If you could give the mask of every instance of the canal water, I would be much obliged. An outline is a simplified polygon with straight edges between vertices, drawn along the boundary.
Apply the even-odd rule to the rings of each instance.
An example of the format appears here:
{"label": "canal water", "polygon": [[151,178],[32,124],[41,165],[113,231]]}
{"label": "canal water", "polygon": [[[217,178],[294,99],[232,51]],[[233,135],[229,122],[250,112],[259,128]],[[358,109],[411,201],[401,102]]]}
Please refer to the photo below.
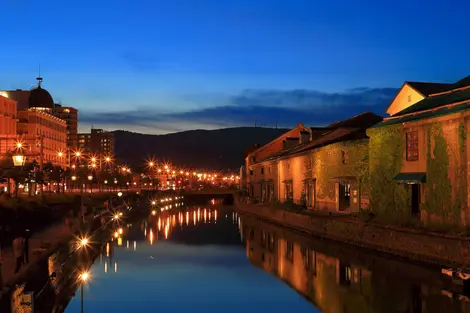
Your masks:
{"label": "canal water", "polygon": [[[351,247],[313,238],[263,222],[252,217],[237,214],[231,207],[224,207],[213,202],[202,206],[181,207],[163,212],[150,212],[149,216],[137,223],[119,225],[110,242],[104,243],[89,272],[90,279],[84,285],[83,300],[84,312],[90,313],[109,312],[272,312],[322,312],[326,313],[365,312],[398,312],[407,313],[470,312],[470,303],[466,297],[463,288],[440,274],[439,269],[413,264],[366,252]],[[80,312],[82,299],[79,287],[65,309],[66,313]]]}

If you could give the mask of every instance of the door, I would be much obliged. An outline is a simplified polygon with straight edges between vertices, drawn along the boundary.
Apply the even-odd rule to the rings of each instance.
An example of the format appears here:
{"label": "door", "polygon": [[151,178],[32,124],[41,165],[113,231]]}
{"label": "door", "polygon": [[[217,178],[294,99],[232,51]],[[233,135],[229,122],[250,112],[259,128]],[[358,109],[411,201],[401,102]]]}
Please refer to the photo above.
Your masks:
{"label": "door", "polygon": [[411,184],[411,212],[412,216],[416,216],[416,217],[420,215],[420,184]]}

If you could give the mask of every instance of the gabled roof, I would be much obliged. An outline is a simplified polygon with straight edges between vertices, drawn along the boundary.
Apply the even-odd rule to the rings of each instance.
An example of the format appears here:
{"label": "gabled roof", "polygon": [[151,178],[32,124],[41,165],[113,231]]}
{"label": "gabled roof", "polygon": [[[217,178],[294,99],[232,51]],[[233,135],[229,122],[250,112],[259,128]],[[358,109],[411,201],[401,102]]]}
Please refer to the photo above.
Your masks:
{"label": "gabled roof", "polygon": [[422,96],[427,97],[432,94],[439,93],[448,90],[452,85],[453,84],[443,83],[421,82],[405,82],[405,84],[407,84],[422,95]]}
{"label": "gabled roof", "polygon": [[397,113],[393,117],[397,117],[412,113],[416,113],[422,111],[428,110],[435,109],[439,107],[454,103],[470,100],[470,87],[465,89],[453,90],[443,93],[428,97]]}
{"label": "gabled roof", "polygon": [[338,121],[331,124],[326,127],[329,128],[334,129],[339,128],[367,128],[372,126],[382,121],[383,119],[382,117],[373,113],[369,111],[364,112],[344,120]]}

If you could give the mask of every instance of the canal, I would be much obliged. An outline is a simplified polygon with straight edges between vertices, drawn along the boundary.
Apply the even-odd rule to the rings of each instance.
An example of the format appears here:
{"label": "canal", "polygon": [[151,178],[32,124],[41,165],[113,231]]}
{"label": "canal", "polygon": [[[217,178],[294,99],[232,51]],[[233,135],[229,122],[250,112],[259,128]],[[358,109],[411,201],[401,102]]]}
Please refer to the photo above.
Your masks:
{"label": "canal", "polygon": [[[150,212],[149,216],[135,223],[122,225],[122,230],[113,234],[114,239],[102,245],[89,272],[89,278],[84,286],[83,295],[84,312],[147,312],[151,311],[192,312],[307,312],[341,313],[350,312],[400,312],[407,313],[470,312],[470,305],[462,286],[458,286],[440,273],[439,269],[394,259],[359,250],[355,248],[309,237],[251,217],[237,214],[232,208],[211,202],[205,205],[182,207],[162,212]],[[80,312],[82,299],[79,287],[64,309],[66,313]],[[54,312],[64,312],[63,308]]]}

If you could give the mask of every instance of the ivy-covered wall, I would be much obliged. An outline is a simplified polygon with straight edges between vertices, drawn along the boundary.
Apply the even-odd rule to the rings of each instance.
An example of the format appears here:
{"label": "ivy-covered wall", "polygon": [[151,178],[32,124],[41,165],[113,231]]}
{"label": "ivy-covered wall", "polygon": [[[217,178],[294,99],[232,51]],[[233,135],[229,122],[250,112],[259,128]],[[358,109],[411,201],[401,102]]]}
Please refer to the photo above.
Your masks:
{"label": "ivy-covered wall", "polygon": [[425,200],[420,208],[429,218],[425,221],[435,223],[452,224],[463,225],[462,213],[466,206],[466,174],[464,169],[466,149],[466,134],[464,122],[455,120],[446,124],[446,133],[441,123],[435,123],[427,125],[427,172],[426,195]]}
{"label": "ivy-covered wall", "polygon": [[[313,175],[316,179],[317,185],[317,201],[320,207],[324,207],[330,210],[332,205],[336,202],[335,195],[335,182],[332,178],[344,176],[353,176],[358,178],[357,182],[353,183],[351,187],[357,190],[360,184],[362,197],[367,198],[369,193],[369,188],[368,143],[368,139],[356,140],[348,141],[332,144],[316,150],[312,151],[313,165]],[[345,156],[346,162],[342,163]]]}
{"label": "ivy-covered wall", "polygon": [[407,185],[397,184],[394,178],[401,170],[403,161],[405,145],[404,140],[404,133],[400,126],[389,126],[387,127],[369,129],[367,133],[370,138],[369,140],[370,190],[370,199],[371,209],[376,215],[389,216],[401,216],[409,214],[409,206],[410,200]]}
{"label": "ivy-covered wall", "polygon": [[466,164],[466,131],[464,122],[455,119],[414,126],[422,136],[418,139],[425,141],[421,147],[426,151],[420,151],[420,161],[411,162],[405,161],[405,135],[402,125],[391,126],[368,130],[369,140],[371,208],[376,216],[385,217],[388,221],[409,219],[411,215],[410,204],[410,190],[408,185],[398,183],[392,179],[406,167],[406,172],[422,172],[421,163],[425,165],[426,181],[423,185],[422,200],[420,207],[421,219],[427,224],[463,224],[462,213],[466,206],[466,171],[463,165]]}

